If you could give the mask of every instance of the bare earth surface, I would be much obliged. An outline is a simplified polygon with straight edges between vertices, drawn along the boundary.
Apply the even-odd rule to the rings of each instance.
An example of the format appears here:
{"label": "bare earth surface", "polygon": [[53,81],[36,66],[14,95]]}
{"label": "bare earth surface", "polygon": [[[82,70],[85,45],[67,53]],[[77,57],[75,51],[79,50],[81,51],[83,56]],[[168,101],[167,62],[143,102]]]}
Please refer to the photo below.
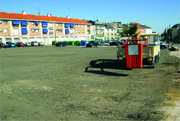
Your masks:
{"label": "bare earth surface", "polygon": [[[170,108],[169,106],[169,111],[168,109],[170,116],[167,120],[168,121],[180,121],[180,100],[179,100],[174,102],[175,106],[176,107]],[[180,58],[180,50],[178,51],[170,52],[170,55],[175,56],[179,58]],[[180,48],[180,46],[178,45],[179,50]],[[180,80],[176,80],[179,81],[180,83]],[[180,71],[180,68],[179,69]]]}
{"label": "bare earth surface", "polygon": [[[0,49],[0,121],[159,121],[161,120],[178,121],[179,117],[180,83],[180,75],[178,72],[180,59],[170,55],[167,49],[161,51],[160,61],[155,68],[147,68],[127,70],[123,68],[123,64],[118,63],[116,55],[117,47],[102,47],[94,48],[72,47],[56,48],[58,47],[48,47],[13,48],[4,48]],[[92,67],[86,71],[85,69],[91,65]],[[104,70],[101,71],[102,66]]]}

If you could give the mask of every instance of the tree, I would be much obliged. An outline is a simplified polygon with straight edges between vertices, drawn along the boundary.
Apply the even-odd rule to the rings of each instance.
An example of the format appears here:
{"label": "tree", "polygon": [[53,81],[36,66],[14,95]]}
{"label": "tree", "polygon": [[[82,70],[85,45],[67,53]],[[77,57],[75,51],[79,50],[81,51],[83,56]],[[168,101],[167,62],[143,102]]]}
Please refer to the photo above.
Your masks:
{"label": "tree", "polygon": [[167,39],[168,41],[172,41],[172,29],[171,28],[167,30]]}
{"label": "tree", "polygon": [[136,33],[137,29],[137,25],[135,24],[136,25],[132,25],[129,30],[129,35],[132,36]]}
{"label": "tree", "polygon": [[123,32],[120,33],[121,37],[125,37],[125,33]]}
{"label": "tree", "polygon": [[123,33],[122,31],[121,35],[126,36],[128,36],[129,32],[129,28],[125,26],[123,28]]}
{"label": "tree", "polygon": [[166,27],[164,31],[161,35],[161,37],[165,38],[163,39],[166,40],[167,40],[167,32]]}
{"label": "tree", "polygon": [[165,28],[164,32],[160,35],[164,38],[165,41],[172,41],[172,29],[171,28],[167,29]]}

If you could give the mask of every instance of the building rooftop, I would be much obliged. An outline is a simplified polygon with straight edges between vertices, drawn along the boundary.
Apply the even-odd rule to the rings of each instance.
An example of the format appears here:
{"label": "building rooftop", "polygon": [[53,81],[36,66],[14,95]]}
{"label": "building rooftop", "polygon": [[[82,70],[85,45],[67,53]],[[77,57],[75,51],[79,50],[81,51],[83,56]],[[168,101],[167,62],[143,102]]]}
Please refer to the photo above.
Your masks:
{"label": "building rooftop", "polygon": [[175,24],[172,28],[180,28],[180,22],[179,24]]}
{"label": "building rooftop", "polygon": [[147,29],[153,29],[151,27],[144,25],[142,26]]}
{"label": "building rooftop", "polygon": [[34,15],[30,14],[26,14],[12,13],[0,12],[0,18],[3,19],[11,19],[20,20],[24,20],[39,21],[50,21],[61,22],[74,23],[89,24],[91,24],[86,21],[78,19],[66,18],[60,17],[50,16]]}
{"label": "building rooftop", "polygon": [[134,22],[130,24],[135,25],[137,25],[137,28],[140,29],[144,29],[143,25],[142,25],[138,23],[134,23]]}

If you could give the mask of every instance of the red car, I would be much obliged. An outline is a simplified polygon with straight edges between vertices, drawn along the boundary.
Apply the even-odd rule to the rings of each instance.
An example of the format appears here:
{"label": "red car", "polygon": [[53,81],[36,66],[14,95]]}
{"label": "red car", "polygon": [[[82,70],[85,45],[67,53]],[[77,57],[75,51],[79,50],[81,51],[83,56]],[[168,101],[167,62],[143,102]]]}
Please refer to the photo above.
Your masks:
{"label": "red car", "polygon": [[25,44],[21,42],[17,42],[19,43],[16,43],[16,46],[20,47],[24,47],[25,45]]}

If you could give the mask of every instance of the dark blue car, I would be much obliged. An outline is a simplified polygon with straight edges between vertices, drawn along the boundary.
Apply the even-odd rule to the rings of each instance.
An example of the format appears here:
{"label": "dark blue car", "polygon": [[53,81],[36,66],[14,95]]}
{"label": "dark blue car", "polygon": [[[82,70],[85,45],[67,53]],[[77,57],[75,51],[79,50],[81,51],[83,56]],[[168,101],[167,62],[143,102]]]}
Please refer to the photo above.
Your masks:
{"label": "dark blue car", "polygon": [[99,41],[89,41],[87,45],[86,43],[86,47],[98,47],[99,43]]}
{"label": "dark blue car", "polygon": [[119,44],[119,42],[118,41],[114,41],[110,43],[110,46],[118,46]]}
{"label": "dark blue car", "polygon": [[4,43],[0,43],[0,48],[4,48],[5,46],[5,44]]}
{"label": "dark blue car", "polygon": [[126,40],[124,39],[122,39],[120,43],[120,45],[123,45],[124,44]]}
{"label": "dark blue car", "polygon": [[65,42],[59,42],[55,44],[57,45],[55,46],[60,47],[64,47],[69,45]]}
{"label": "dark blue car", "polygon": [[10,43],[12,42],[8,43],[3,47],[7,48],[16,47],[16,44],[14,43]]}

